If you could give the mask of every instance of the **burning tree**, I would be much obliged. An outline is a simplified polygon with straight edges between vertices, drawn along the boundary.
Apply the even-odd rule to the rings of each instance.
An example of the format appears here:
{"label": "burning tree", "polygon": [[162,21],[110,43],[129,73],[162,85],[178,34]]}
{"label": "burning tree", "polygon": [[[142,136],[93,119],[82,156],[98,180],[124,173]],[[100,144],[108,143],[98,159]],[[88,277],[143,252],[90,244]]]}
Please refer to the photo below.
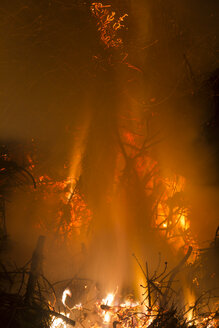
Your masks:
{"label": "burning tree", "polygon": [[[141,66],[134,63],[129,51],[133,46],[125,33],[128,14],[124,12],[117,14],[110,4],[92,3],[89,7],[89,17],[93,18],[100,40],[97,53],[92,55],[92,78],[94,89],[89,105],[91,110],[79,142],[73,153],[73,160],[69,167],[69,177],[52,177],[44,172],[40,172],[33,168],[34,179],[29,171],[16,165],[13,161],[2,161],[2,189],[12,181],[32,180],[39,190],[35,194],[36,199],[42,198],[45,205],[52,199],[53,207],[49,216],[38,221],[38,226],[41,230],[51,232],[61,244],[70,240],[74,242],[76,235],[83,248],[85,268],[81,271],[86,277],[91,271],[91,281],[95,279],[125,288],[134,279],[143,290],[143,301],[135,301],[132,294],[124,302],[125,294],[116,297],[117,290],[103,299],[99,294],[87,309],[86,302],[70,305],[71,292],[70,287],[74,278],[67,282],[63,292],[61,305],[72,319],[68,319],[61,313],[57,313],[61,296],[56,297],[53,306],[42,295],[40,279],[43,278],[44,288],[51,290],[55,294],[53,286],[42,275],[38,259],[40,251],[42,239],[33,255],[30,270],[16,270],[15,274],[22,275],[21,286],[16,292],[18,299],[14,302],[10,293],[2,293],[2,313],[7,309],[6,325],[11,314],[10,307],[16,310],[20,306],[25,309],[28,319],[31,312],[44,314],[39,318],[39,325],[58,327],[67,323],[74,324],[76,320],[83,326],[101,327],[109,323],[115,327],[185,327],[189,325],[200,326],[216,325],[217,311],[209,311],[201,321],[195,315],[195,311],[199,312],[198,301],[194,301],[193,308],[189,303],[185,312],[178,310],[171,295],[178,294],[173,288],[177,274],[183,269],[185,264],[190,261],[199,266],[197,258],[199,251],[190,226],[190,206],[185,193],[186,179],[179,173],[164,174],[153,147],[163,142],[162,132],[157,130],[155,122],[158,111],[153,105],[156,100],[152,97],[148,106],[142,90],[144,85],[145,73]],[[142,272],[144,283],[140,282],[134,269],[130,269],[130,253],[134,252],[141,257],[147,258],[148,253],[156,253],[161,248],[183,258],[169,273],[166,264],[160,273],[158,269],[153,273],[149,272],[148,261],[145,270],[136,257]],[[11,273],[3,268],[3,275],[11,282]],[[98,295],[102,290],[93,282],[92,287]],[[191,66],[185,54],[184,60],[191,75]],[[186,320],[185,315],[193,311],[194,315]],[[83,281],[83,289],[89,289],[87,284]],[[0,207],[4,210],[4,202]],[[3,231],[5,222],[3,215]]]}

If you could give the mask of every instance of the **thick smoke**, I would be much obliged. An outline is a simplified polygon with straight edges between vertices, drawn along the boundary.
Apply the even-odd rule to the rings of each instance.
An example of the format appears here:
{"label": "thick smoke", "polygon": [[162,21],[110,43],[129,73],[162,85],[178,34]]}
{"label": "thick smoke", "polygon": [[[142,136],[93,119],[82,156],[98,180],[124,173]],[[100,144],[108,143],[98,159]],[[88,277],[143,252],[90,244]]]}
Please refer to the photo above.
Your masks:
{"label": "thick smoke", "polygon": [[[81,171],[79,183],[94,214],[94,219],[89,236],[88,256],[93,255],[83,274],[101,275],[100,280],[109,279],[113,274],[117,283],[120,278],[125,282],[132,252],[139,253],[141,257],[153,257],[159,250],[159,243],[152,251],[149,246],[154,244],[154,236],[149,233],[149,222],[142,216],[146,211],[150,217],[150,204],[141,200],[143,193],[136,178],[131,186],[127,181],[131,176],[126,177],[127,188],[119,196],[114,188],[115,173],[118,163],[119,131],[123,114],[129,112],[130,118],[144,118],[150,115],[150,133],[158,133],[160,142],[150,149],[151,154],[160,164],[164,175],[168,175],[170,171],[185,176],[188,182],[186,194],[191,204],[191,222],[193,231],[201,241],[212,237],[216,228],[218,188],[217,163],[214,148],[217,143],[209,143],[205,133],[205,126],[215,114],[212,80],[212,74],[216,70],[217,24],[216,14],[218,5],[215,1],[200,0],[196,3],[184,0],[179,3],[172,0],[165,1],[111,1],[112,8],[120,14],[128,13],[127,26],[122,33],[129,67],[123,68],[101,43],[95,21],[91,14],[88,4],[77,1],[57,1],[17,1],[1,3],[0,87],[1,123],[0,135],[3,142],[26,143],[36,142],[41,157],[38,161],[39,172],[45,171],[55,177],[70,174],[76,154],[73,150],[76,144],[80,145]],[[44,209],[31,203],[32,196],[27,197],[23,193],[14,196],[9,208],[9,227],[12,238],[21,241],[24,237],[29,248],[36,232],[33,222],[46,213]],[[71,162],[68,172],[62,168],[67,161]],[[114,207],[109,205],[108,195],[112,195]],[[83,138],[83,146],[77,139]],[[109,276],[101,277],[105,271]]]}

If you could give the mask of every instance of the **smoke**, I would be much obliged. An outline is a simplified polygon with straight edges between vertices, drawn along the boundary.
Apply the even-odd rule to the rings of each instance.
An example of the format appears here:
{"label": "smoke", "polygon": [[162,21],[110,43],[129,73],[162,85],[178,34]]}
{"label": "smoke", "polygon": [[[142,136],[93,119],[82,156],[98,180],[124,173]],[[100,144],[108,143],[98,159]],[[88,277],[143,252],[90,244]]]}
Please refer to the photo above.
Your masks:
{"label": "smoke", "polygon": [[[95,216],[88,235],[86,266],[82,272],[103,281],[112,279],[111,284],[129,280],[133,273],[129,271],[133,251],[143,259],[148,258],[154,263],[153,258],[164,245],[152,234],[149,221],[144,215],[152,216],[150,211],[152,199],[145,200],[137,177],[128,172],[122,183],[115,183],[116,175],[126,167],[124,159],[118,159],[124,130],[133,130],[136,126],[135,119],[142,121],[149,117],[150,136],[157,132],[160,142],[150,148],[150,155],[160,163],[164,176],[172,172],[185,176],[188,182],[186,194],[191,204],[191,219],[192,229],[201,241],[212,237],[216,228],[218,187],[216,180],[216,159],[203,134],[203,125],[215,114],[210,96],[212,90],[205,82],[217,67],[216,60],[216,13],[218,5],[213,1],[193,3],[185,0],[177,3],[173,0],[163,1],[111,1],[113,9],[122,15],[128,12],[127,27],[122,32],[124,43],[124,53],[128,53],[127,65],[118,65],[117,57],[101,44],[95,21],[87,4],[66,1],[35,2],[13,1],[13,6],[6,2],[1,4],[0,88],[1,120],[0,138],[5,141],[28,142],[35,139],[42,159],[38,160],[39,173],[44,170],[54,176],[76,173],[80,188]],[[43,208],[35,206],[23,195],[13,196],[13,205],[9,205],[11,236],[21,241],[28,233],[28,245],[31,245],[35,231],[32,223],[48,212]],[[69,171],[63,170],[65,161],[70,162]],[[129,117],[129,122],[124,123],[123,116]],[[144,128],[137,131],[141,134]],[[67,252],[63,258],[68,258]]]}

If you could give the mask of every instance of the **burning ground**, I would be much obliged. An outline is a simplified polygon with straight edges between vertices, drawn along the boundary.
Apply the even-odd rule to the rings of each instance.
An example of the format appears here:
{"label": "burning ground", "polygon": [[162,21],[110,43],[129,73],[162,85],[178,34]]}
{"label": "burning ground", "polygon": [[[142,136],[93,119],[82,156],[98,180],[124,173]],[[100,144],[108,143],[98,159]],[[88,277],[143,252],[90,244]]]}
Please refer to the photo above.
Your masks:
{"label": "burning ground", "polygon": [[[169,0],[165,5],[159,0],[145,4],[141,1],[113,1],[109,3],[68,2],[59,1],[6,4],[1,6],[2,24],[2,77],[2,111],[0,180],[1,184],[2,287],[2,309],[5,325],[21,327],[26,326],[61,327],[67,324],[100,327],[106,326],[123,327],[185,327],[189,325],[212,327],[217,325],[218,250],[217,219],[218,174],[217,170],[218,156],[218,73],[216,61],[217,47],[216,18],[216,4],[200,2],[199,8],[184,1],[180,5]],[[39,238],[36,249],[32,255],[38,235],[47,236],[44,248],[44,237]],[[15,259],[18,266],[12,268],[10,259]],[[33,259],[23,266],[28,257]],[[12,243],[10,251],[8,234]],[[46,276],[42,272],[43,265]]]}

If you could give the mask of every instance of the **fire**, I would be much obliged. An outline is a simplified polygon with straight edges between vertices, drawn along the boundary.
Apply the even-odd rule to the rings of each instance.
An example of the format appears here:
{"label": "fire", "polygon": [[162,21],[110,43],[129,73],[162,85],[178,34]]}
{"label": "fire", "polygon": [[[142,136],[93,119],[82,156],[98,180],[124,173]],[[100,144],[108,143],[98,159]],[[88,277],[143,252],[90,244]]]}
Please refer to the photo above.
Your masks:
{"label": "fire", "polygon": [[193,307],[195,303],[195,296],[193,292],[192,292],[190,288],[187,287],[187,288],[184,287],[185,294],[185,298],[187,301],[186,308],[185,306],[186,312],[185,316],[186,316],[188,322],[192,321],[193,317]]}
{"label": "fire", "polygon": [[[58,318],[54,317],[52,319],[52,325],[51,323],[50,328],[67,328],[67,325],[62,318]],[[66,317],[69,318],[70,316],[70,314],[67,314]],[[65,313],[61,312],[62,315],[65,315]]]}
{"label": "fire", "polygon": [[[106,298],[102,300],[102,304],[103,304],[107,306],[111,306],[113,303],[115,296],[115,294],[111,293],[109,293]],[[111,319],[111,315],[109,311],[103,311],[103,315],[104,321],[105,323],[109,323]]]}
{"label": "fire", "polygon": [[91,11],[93,15],[97,18],[98,22],[97,24],[98,26],[98,31],[100,32],[100,36],[101,40],[108,48],[112,47],[117,48],[122,46],[123,44],[122,39],[117,36],[117,31],[124,27],[123,23],[124,19],[129,15],[125,14],[117,19],[116,21],[115,17],[116,13],[114,11],[110,11],[111,5],[104,5],[101,3],[92,3],[91,7]]}
{"label": "fire", "polygon": [[46,220],[48,221],[43,220],[39,222],[38,226],[41,230],[48,231],[48,232],[52,230],[57,234],[58,233],[59,238],[69,241],[73,234],[80,234],[83,227],[86,229],[88,226],[92,218],[92,212],[88,207],[82,195],[79,191],[77,187],[77,182],[75,178],[69,177],[65,179],[58,181],[53,181],[49,176],[45,175],[41,175],[37,180],[38,191],[43,195],[43,201],[54,201],[56,198],[56,212],[54,212],[54,217],[51,217],[52,221]]}
{"label": "fire", "polygon": [[122,307],[136,307],[140,305],[140,303],[138,302],[133,302],[129,299],[128,299],[123,303],[119,305]]}
{"label": "fire", "polygon": [[72,295],[70,290],[69,289],[65,289],[62,296],[62,301],[63,305],[67,307],[66,303],[65,303],[67,296],[71,297]]}
{"label": "fire", "polygon": [[104,321],[105,323],[109,323],[111,318],[109,311],[108,313],[107,311],[104,315]]}
{"label": "fire", "polygon": [[110,306],[112,305],[115,297],[115,294],[111,293],[109,293],[106,298],[102,300],[103,304]]}
{"label": "fire", "polygon": [[[143,315],[142,308],[142,304],[134,301],[130,299],[126,299],[125,301],[120,304],[115,301],[115,294],[108,294],[106,298],[102,300],[102,304],[99,308],[101,312],[100,313],[103,319],[103,323],[109,323],[113,322],[113,323],[117,322],[122,328],[128,327],[132,327],[134,322],[135,328],[140,328],[144,326],[147,327],[150,325],[153,320],[153,316],[147,316]],[[151,314],[151,311],[145,313]]]}
{"label": "fire", "polygon": [[135,132],[131,132],[129,127],[127,127],[126,120],[124,117],[123,119],[125,127],[121,134],[121,140],[124,146],[123,151],[133,164],[133,167],[142,185],[146,182],[144,186],[145,193],[145,197],[154,197],[152,226],[164,237],[174,250],[184,249],[185,251],[189,246],[193,246],[193,256],[190,258],[193,262],[198,252],[198,246],[195,240],[190,227],[190,206],[185,194],[186,184],[186,179],[178,174],[172,173],[167,176],[161,173],[161,168],[156,160],[150,157],[149,152],[144,151],[144,147],[147,147],[144,131],[145,127],[136,128]]}
{"label": "fire", "polygon": [[[165,236],[170,244],[177,248],[177,250],[182,247],[186,249],[188,246],[192,246],[196,253],[198,247],[193,237],[190,229],[189,212],[189,207],[184,197],[184,193],[186,181],[182,176],[173,175],[172,177],[167,178],[163,179],[163,184],[165,188],[163,193],[155,209],[155,226],[159,229],[163,236]],[[192,261],[194,261],[196,255],[194,252]]]}
{"label": "fire", "polygon": [[[130,328],[134,326],[136,328],[150,327],[153,322],[157,318],[162,318],[160,324],[162,327],[162,320],[166,321],[169,315],[172,315],[170,309],[170,314],[168,314],[168,310],[161,310],[157,304],[154,304],[152,309],[145,305],[132,299],[132,297],[125,298],[125,300],[121,303],[116,300],[116,295],[118,287],[115,292],[108,293],[104,299],[94,301],[95,309],[96,315],[97,315],[96,319],[89,319],[89,312],[83,304],[76,304],[70,309],[66,304],[66,300],[67,296],[71,297],[72,293],[69,289],[64,289],[62,296],[62,302],[65,308],[68,312],[67,315],[62,312],[60,312],[68,318],[75,318],[74,311],[81,311],[87,319],[90,327],[104,327],[110,325],[114,326],[118,324],[122,328]],[[180,319],[189,326],[193,326],[199,328],[216,328],[218,323],[216,317],[216,312],[202,317],[198,316],[196,317],[193,310],[194,310],[195,299],[193,294],[187,288],[186,295],[188,302],[184,316]],[[61,318],[57,318],[53,317],[50,328],[67,328],[65,321]],[[86,311],[88,311],[86,315]]]}

